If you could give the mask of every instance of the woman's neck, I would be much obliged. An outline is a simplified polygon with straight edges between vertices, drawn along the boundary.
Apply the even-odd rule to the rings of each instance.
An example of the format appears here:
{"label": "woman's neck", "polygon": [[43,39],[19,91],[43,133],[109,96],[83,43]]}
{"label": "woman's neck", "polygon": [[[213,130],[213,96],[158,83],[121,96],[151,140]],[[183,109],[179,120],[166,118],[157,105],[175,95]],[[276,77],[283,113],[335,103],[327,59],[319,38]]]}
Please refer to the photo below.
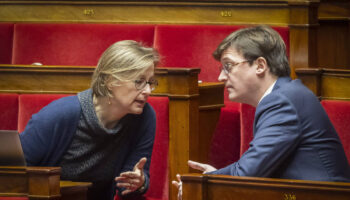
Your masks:
{"label": "woman's neck", "polygon": [[[114,128],[117,124],[119,121],[125,114],[120,113],[120,109],[116,108],[110,101],[109,97],[96,97],[94,94],[93,99],[93,103],[96,114],[99,121],[105,128],[110,129]],[[119,113],[118,111],[119,109]]]}

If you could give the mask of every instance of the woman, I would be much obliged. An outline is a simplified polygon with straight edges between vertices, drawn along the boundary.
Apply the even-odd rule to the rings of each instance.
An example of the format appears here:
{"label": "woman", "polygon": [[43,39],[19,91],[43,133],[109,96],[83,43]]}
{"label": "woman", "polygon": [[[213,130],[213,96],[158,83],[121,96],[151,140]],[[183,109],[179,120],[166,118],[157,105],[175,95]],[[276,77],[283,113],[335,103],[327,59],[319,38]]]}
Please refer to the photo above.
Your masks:
{"label": "woman", "polygon": [[154,70],[159,60],[158,54],[154,49],[145,47],[135,41],[128,40],[115,43],[106,50],[101,57],[92,78],[91,88],[74,96],[65,97],[53,102],[44,108],[38,113],[33,115],[26,128],[20,136],[27,164],[33,166],[61,166],[61,180],[86,181],[94,183],[88,192],[88,199],[112,199],[116,190],[120,190],[119,195],[126,195],[126,196],[143,194],[147,190],[149,183],[149,168],[155,132],[156,121],[154,111],[150,105],[146,103],[151,91],[157,86],[157,82],[154,78]]}

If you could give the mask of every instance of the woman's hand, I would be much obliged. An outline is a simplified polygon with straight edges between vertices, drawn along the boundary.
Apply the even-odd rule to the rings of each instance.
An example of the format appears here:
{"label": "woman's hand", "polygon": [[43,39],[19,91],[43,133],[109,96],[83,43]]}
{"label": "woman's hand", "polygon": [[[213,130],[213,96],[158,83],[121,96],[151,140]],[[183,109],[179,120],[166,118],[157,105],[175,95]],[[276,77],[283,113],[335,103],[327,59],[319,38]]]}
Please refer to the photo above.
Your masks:
{"label": "woman's hand", "polygon": [[[210,165],[206,164],[204,164],[197,162],[189,160],[188,163],[189,167],[202,171],[204,173],[211,172],[217,170],[217,169]],[[172,181],[172,183],[178,190],[178,200],[182,200],[182,184],[179,173],[175,176],[177,177],[177,181]]]}
{"label": "woman's hand", "polygon": [[178,200],[182,200],[182,183],[180,177],[180,176],[178,173],[176,176],[178,181],[172,181],[172,183],[178,190]]}
{"label": "woman's hand", "polygon": [[115,178],[115,181],[117,181],[117,187],[121,187],[126,189],[120,194],[125,195],[132,192],[133,192],[137,190],[143,186],[145,182],[145,179],[143,171],[144,166],[147,161],[148,160],[144,157],[145,158],[141,158],[137,164],[134,167],[133,171],[129,171],[121,173],[120,176]]}

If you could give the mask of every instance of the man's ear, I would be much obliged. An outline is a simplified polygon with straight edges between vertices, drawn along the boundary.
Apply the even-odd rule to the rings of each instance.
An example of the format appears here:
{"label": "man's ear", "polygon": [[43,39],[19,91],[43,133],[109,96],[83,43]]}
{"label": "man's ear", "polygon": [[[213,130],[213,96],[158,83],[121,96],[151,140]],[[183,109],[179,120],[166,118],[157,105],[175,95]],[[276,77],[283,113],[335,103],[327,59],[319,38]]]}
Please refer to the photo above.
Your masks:
{"label": "man's ear", "polygon": [[267,62],[265,58],[263,57],[258,57],[255,62],[257,63],[256,72],[257,75],[261,75],[265,74],[268,70]]}

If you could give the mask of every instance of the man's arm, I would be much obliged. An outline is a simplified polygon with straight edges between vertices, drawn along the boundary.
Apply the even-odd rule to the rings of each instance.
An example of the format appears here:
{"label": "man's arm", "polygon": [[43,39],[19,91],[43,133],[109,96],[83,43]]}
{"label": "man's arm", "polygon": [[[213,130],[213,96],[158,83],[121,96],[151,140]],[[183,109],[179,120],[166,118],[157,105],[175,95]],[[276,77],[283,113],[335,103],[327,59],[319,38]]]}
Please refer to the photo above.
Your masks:
{"label": "man's arm", "polygon": [[260,103],[256,111],[255,126],[255,134],[249,148],[238,161],[224,168],[208,173],[211,174],[224,174],[238,176],[245,176],[266,177],[271,175],[275,170],[293,151],[298,144],[300,139],[299,121],[297,112],[287,98],[279,94],[272,94],[265,97]]}

